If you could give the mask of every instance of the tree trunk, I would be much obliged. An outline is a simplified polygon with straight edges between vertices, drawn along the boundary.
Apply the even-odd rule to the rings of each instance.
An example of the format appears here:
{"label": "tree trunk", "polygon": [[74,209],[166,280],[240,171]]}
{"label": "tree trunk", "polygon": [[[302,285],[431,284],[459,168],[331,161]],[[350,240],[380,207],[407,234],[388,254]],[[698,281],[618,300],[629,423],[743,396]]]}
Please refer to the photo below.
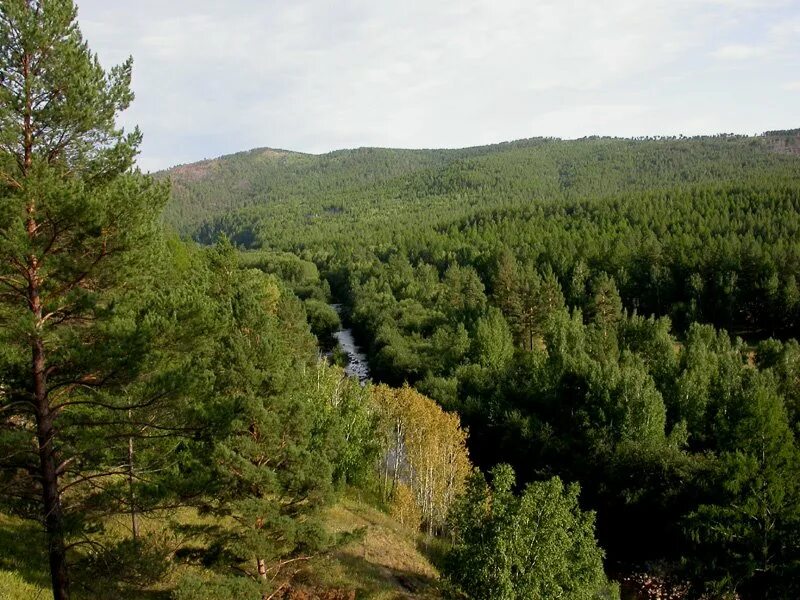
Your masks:
{"label": "tree trunk", "polygon": [[128,442],[128,457],[129,461],[128,468],[129,492],[130,513],[131,517],[132,537],[135,543],[138,539],[138,535],[139,531],[138,526],[138,518],[135,501],[136,502],[134,486],[134,441],[133,437],[129,437]]}
{"label": "tree trunk", "polygon": [[40,471],[45,525],[48,543],[48,551],[54,600],[69,600],[69,584],[67,571],[63,516],[53,447],[55,430],[46,392],[44,349],[41,338],[37,336],[32,345],[32,370],[36,408],[38,450],[40,461]]}
{"label": "tree trunk", "polygon": [[[265,580],[267,579],[267,569],[265,560],[262,558],[256,558],[257,570],[259,577]],[[259,530],[263,529],[264,523],[262,518],[258,518],[256,521],[256,529]]]}
{"label": "tree trunk", "polygon": [[398,417],[395,424],[395,457],[392,482],[391,495],[394,494],[397,486],[399,475],[400,456],[403,443],[402,434],[403,436],[403,427],[401,422]]}
{"label": "tree trunk", "polygon": [[[42,331],[44,326],[43,313],[39,289],[40,283],[39,269],[40,265],[36,255],[32,253],[28,259],[28,304],[34,318],[34,329],[31,342],[32,355],[31,370],[37,430],[38,451],[40,462],[40,478],[42,487],[43,513],[48,543],[48,551],[54,600],[69,600],[69,587],[64,536],[64,522],[59,487],[54,445],[56,432],[48,396],[45,351]],[[35,238],[37,233],[34,204],[30,204],[28,208],[27,233],[32,242]],[[26,164],[30,160],[26,152]]]}

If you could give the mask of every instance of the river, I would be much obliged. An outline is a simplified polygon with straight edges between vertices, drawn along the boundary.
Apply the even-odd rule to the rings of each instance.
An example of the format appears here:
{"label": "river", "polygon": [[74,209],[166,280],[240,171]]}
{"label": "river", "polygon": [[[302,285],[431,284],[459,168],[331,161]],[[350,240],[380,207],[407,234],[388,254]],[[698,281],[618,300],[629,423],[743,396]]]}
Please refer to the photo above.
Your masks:
{"label": "river", "polygon": [[[352,329],[342,327],[334,336],[343,352],[347,355],[348,361],[345,367],[345,371],[347,375],[356,377],[363,383],[370,379],[370,370],[367,357],[356,343],[353,334]],[[331,304],[331,307],[341,316],[341,304]]]}

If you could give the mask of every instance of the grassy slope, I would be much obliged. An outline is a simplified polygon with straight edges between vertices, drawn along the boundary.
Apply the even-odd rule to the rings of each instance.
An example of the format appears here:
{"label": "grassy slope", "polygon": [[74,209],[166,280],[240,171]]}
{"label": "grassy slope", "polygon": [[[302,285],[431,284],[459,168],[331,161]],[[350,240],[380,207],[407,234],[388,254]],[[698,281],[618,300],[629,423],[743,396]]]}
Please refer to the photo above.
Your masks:
{"label": "grassy slope", "polygon": [[[328,522],[331,530],[337,532],[363,531],[355,541],[350,542],[327,556],[316,558],[304,564],[294,575],[291,586],[297,592],[308,591],[311,595],[322,590],[332,589],[354,591],[358,599],[393,600],[411,598],[435,599],[439,597],[437,586],[437,572],[425,555],[414,534],[406,530],[384,513],[358,500],[346,498],[328,511]],[[50,597],[49,581],[43,536],[36,525],[0,514],[0,597],[4,600],[29,600]],[[142,593],[141,599],[169,598],[169,587],[190,567],[178,565],[161,588]]]}
{"label": "grassy slope", "polygon": [[358,597],[391,600],[403,598],[439,598],[436,583],[439,574],[426,557],[416,535],[405,529],[385,513],[353,500],[346,500],[329,510],[329,524],[333,530],[339,532],[365,530],[359,541],[353,541],[334,553],[331,557],[319,561],[311,567],[310,579],[322,587],[355,588],[358,592]]}
{"label": "grassy slope", "polygon": [[44,536],[36,525],[0,514],[0,598],[7,600],[27,600],[52,597],[49,591],[49,578],[47,574],[47,559],[45,553]]}

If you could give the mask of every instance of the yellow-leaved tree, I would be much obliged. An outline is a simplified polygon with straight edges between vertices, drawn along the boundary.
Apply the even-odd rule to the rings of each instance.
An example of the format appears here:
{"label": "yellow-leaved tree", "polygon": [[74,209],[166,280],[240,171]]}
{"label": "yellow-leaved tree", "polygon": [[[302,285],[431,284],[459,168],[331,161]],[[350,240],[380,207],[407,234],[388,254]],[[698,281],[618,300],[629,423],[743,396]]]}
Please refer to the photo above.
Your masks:
{"label": "yellow-leaved tree", "polygon": [[[422,526],[431,534],[442,530],[450,507],[457,496],[463,491],[466,479],[472,468],[466,447],[467,432],[461,428],[458,416],[444,411],[438,404],[407,385],[397,389],[381,385],[373,387],[373,399],[379,410],[384,452],[381,463],[384,496],[394,504],[408,502],[408,489],[419,511]],[[404,513],[408,512],[408,507],[394,507]]]}

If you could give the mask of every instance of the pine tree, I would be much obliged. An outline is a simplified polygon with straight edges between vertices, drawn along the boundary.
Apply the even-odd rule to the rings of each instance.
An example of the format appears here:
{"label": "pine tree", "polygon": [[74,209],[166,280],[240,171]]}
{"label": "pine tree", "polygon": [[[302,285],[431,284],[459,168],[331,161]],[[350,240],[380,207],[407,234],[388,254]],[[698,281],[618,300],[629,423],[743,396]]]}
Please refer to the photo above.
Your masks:
{"label": "pine tree", "polygon": [[520,282],[519,267],[513,254],[505,247],[497,259],[493,280],[493,301],[502,311],[510,326],[520,335],[522,312],[522,306],[519,291]]}
{"label": "pine tree", "polygon": [[71,0],[10,0],[0,5],[0,300],[0,334],[6,349],[0,362],[0,407],[6,432],[17,451],[12,457],[14,478],[31,482],[14,489],[36,489],[38,498],[22,492],[18,507],[31,502],[45,526],[54,598],[69,598],[68,531],[80,526],[79,511],[66,511],[64,498],[109,471],[127,473],[127,468],[109,469],[97,440],[80,440],[102,422],[119,424],[128,411],[154,404],[158,397],[136,400],[108,392],[134,380],[144,363],[142,317],[119,308],[125,286],[141,272],[166,191],[131,169],[141,136],[137,130],[127,134],[116,126],[114,117],[131,103],[131,60],[106,72],[84,42],[76,21],[76,8]]}
{"label": "pine tree", "polygon": [[747,590],[747,597],[770,598],[796,597],[798,553],[796,539],[800,519],[798,478],[800,460],[782,399],[776,390],[776,383],[770,374],[748,372],[741,392],[737,393],[727,409],[731,416],[719,426],[723,429],[718,472],[718,503],[701,505],[688,519],[690,535],[700,551],[707,553],[706,560],[696,561],[696,567],[704,582],[725,591]]}
{"label": "pine tree", "polygon": [[[240,269],[237,265],[237,251],[225,240],[207,252],[211,265],[211,290],[222,324],[212,341],[213,395],[220,399],[212,424],[220,433],[211,441],[210,478],[198,505],[201,513],[213,516],[212,525],[187,525],[181,529],[197,535],[197,553],[215,586],[214,597],[246,595],[268,597],[285,565],[293,565],[330,548],[338,540],[325,529],[321,511],[335,498],[336,484],[357,482],[375,464],[375,416],[368,407],[369,392],[354,381],[343,380],[342,371],[317,360],[317,350],[300,302],[277,278],[255,269]],[[209,597],[207,589],[193,590],[191,577],[179,585],[180,598]]]}

